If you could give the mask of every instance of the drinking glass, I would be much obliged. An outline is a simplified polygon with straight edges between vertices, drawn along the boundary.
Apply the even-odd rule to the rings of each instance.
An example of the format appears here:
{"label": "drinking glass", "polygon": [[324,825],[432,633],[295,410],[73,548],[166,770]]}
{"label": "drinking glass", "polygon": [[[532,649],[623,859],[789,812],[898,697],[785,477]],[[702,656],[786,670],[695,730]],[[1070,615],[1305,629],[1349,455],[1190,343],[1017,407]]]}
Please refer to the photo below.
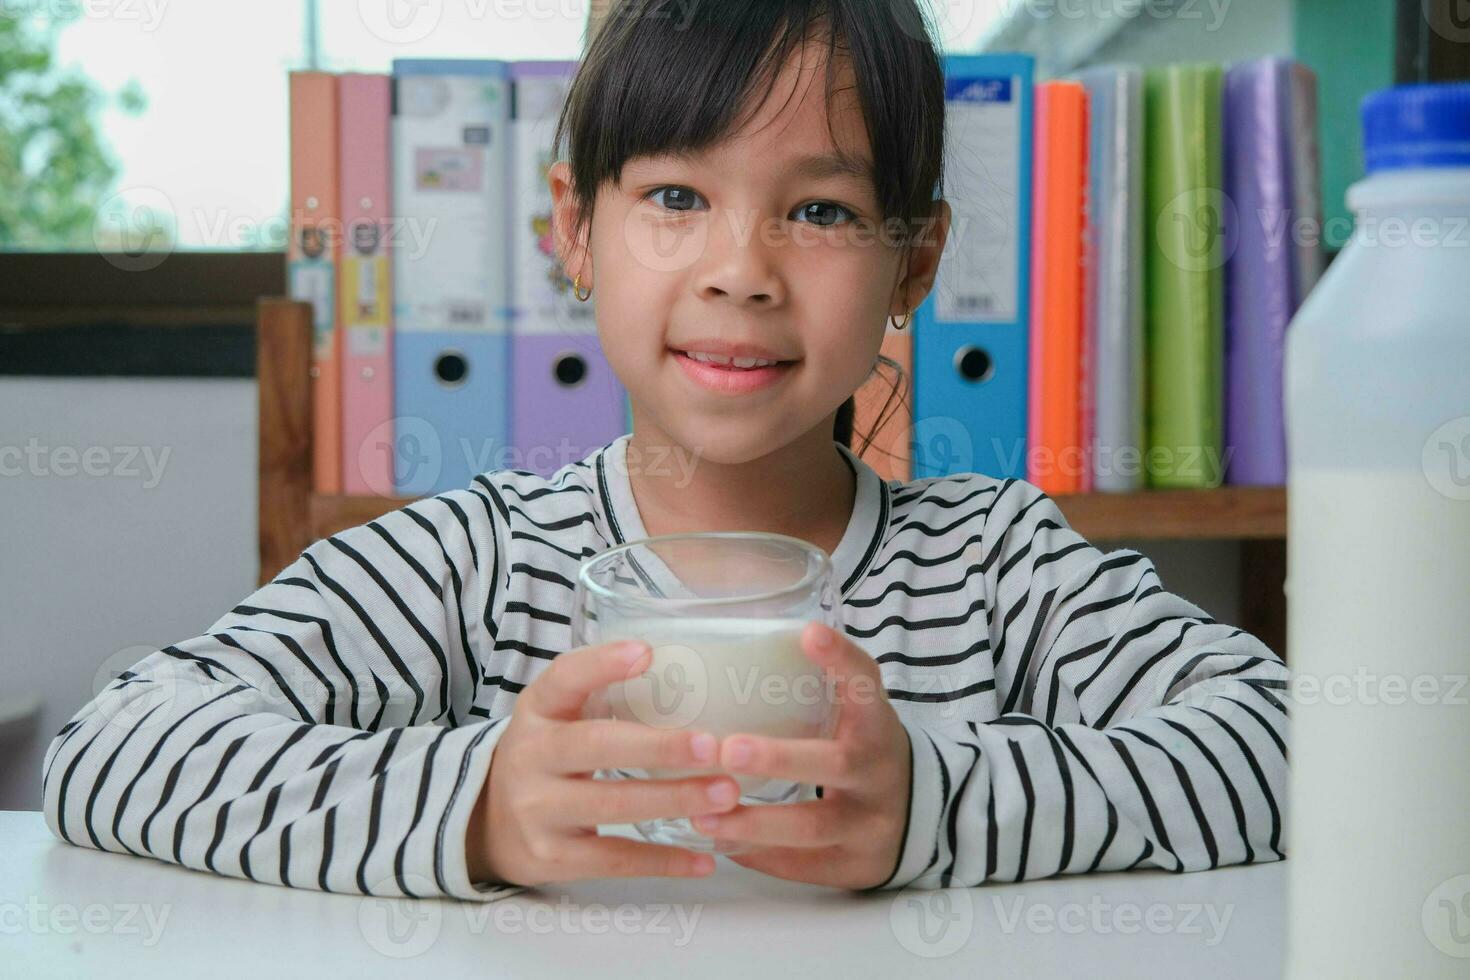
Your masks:
{"label": "drinking glass", "polygon": [[[616,546],[586,561],[578,571],[571,627],[575,647],[629,639],[644,640],[652,649],[652,661],[645,673],[597,691],[585,703],[583,717],[621,719],[660,728],[704,730],[719,738],[738,732],[785,738],[831,738],[837,715],[831,682],[803,652],[799,634],[813,620],[841,629],[831,562],[824,550],[791,536],[759,532],[703,532],[656,536]],[[695,830],[686,816],[672,815],[634,824],[645,840],[697,850],[736,853],[749,848],[739,842],[717,842]],[[815,799],[815,786],[784,779],[736,774],[742,805],[769,805]],[[716,766],[692,769],[613,768],[596,772],[598,779],[674,779],[722,771]]]}

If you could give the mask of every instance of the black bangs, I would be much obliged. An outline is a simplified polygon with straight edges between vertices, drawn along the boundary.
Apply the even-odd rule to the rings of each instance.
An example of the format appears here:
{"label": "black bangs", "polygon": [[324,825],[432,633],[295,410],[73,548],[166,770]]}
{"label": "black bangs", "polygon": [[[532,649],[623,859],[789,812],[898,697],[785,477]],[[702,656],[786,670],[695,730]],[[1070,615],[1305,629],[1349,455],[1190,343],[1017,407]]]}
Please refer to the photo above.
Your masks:
{"label": "black bangs", "polygon": [[893,234],[904,243],[923,230],[913,223],[930,217],[942,176],[944,93],[942,69],[927,19],[913,0],[617,0],[584,57],[561,112],[554,139],[557,157],[568,160],[580,234],[590,221],[597,189],[607,180],[619,182],[625,162],[637,156],[701,152],[740,129],[771,92],[783,65],[808,39],[826,41],[826,90],[829,103],[843,55],[850,61],[871,146],[873,186],[883,221],[903,220]]}

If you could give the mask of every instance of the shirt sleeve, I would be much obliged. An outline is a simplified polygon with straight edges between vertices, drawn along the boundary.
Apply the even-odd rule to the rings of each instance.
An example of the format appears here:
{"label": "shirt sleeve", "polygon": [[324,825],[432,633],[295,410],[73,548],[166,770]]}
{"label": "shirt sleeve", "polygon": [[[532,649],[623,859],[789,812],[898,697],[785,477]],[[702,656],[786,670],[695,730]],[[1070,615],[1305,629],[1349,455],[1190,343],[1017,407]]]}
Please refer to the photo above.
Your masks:
{"label": "shirt sleeve", "polygon": [[55,836],[74,844],[154,858],[235,877],[327,891],[393,896],[444,895],[484,901],[515,894],[520,886],[470,881],[465,850],[465,830],[507,718],[491,719],[471,710],[482,673],[475,651],[492,647],[505,584],[497,500],[477,486],[422,500],[312,544],[293,563],[198,636],[157,650],[114,679],[64,726],[47,748],[42,775],[45,819]]}
{"label": "shirt sleeve", "polygon": [[998,492],[981,536],[989,652],[994,662],[999,716],[989,721],[904,722],[910,740],[912,782],[908,825],[894,874],[878,888],[972,886],[989,880],[1015,881],[1052,875],[1151,866],[1178,872],[1281,859],[1287,762],[1287,666],[1257,638],[1216,621],[1181,597],[1164,591],[1152,562],[1135,550],[1103,553],[1074,532],[1051,497],[1026,481],[1007,481]]}

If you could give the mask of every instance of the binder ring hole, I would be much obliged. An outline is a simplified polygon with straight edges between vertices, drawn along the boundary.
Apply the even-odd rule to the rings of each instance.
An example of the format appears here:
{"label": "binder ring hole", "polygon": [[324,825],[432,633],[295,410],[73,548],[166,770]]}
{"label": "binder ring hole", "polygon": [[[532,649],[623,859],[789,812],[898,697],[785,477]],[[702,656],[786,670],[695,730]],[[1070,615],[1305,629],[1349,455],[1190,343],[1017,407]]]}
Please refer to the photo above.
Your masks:
{"label": "binder ring hole", "polygon": [[553,374],[558,384],[567,388],[575,387],[584,381],[588,372],[586,362],[582,356],[575,352],[564,352],[557,357],[553,365]]}
{"label": "binder ring hole", "polygon": [[966,345],[957,351],[954,358],[955,368],[963,379],[975,383],[982,383],[992,379],[994,372],[994,364],[990,355],[982,348],[971,345]]}
{"label": "binder ring hole", "polygon": [[437,379],[442,385],[452,388],[461,386],[465,382],[468,372],[468,361],[461,351],[454,350],[447,350],[439,354],[434,364],[434,372]]}

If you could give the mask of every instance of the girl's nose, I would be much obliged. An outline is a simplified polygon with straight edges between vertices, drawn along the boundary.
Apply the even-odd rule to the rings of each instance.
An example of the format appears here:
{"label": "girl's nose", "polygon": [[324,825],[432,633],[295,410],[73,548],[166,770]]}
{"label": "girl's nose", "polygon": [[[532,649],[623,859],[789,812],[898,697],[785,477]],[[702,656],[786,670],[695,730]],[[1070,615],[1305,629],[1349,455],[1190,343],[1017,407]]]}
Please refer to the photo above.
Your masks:
{"label": "girl's nose", "polygon": [[711,299],[724,298],[743,304],[771,306],[784,301],[785,293],[782,274],[784,250],[790,247],[778,229],[761,224],[769,219],[748,218],[741,222],[728,215],[711,224],[704,253],[696,269],[696,287],[703,298]]}

